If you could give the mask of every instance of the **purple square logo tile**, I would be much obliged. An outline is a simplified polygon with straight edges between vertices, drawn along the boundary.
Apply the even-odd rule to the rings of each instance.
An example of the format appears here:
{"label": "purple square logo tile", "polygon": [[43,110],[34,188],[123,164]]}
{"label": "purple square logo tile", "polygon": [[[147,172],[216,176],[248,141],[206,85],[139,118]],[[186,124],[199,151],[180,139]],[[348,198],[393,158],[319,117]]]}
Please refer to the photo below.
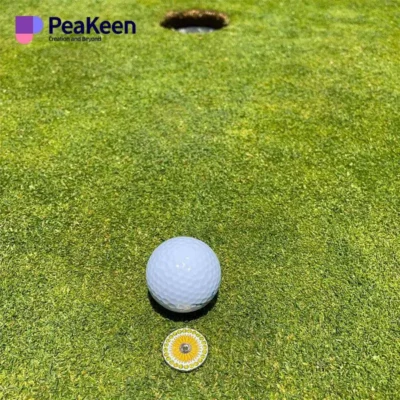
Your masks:
{"label": "purple square logo tile", "polygon": [[16,19],[16,33],[19,34],[32,34],[33,32],[33,17],[31,16],[17,16]]}

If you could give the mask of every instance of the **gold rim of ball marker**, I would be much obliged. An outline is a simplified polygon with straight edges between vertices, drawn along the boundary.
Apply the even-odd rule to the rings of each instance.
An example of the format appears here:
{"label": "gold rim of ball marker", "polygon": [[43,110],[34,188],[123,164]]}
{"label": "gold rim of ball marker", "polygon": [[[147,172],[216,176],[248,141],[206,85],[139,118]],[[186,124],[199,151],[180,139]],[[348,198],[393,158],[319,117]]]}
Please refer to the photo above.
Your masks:
{"label": "gold rim of ball marker", "polygon": [[187,328],[183,328],[174,331],[166,338],[163,344],[163,356],[168,365],[175,369],[182,371],[191,371],[201,366],[207,358],[208,352],[208,345],[204,336],[194,329]]}

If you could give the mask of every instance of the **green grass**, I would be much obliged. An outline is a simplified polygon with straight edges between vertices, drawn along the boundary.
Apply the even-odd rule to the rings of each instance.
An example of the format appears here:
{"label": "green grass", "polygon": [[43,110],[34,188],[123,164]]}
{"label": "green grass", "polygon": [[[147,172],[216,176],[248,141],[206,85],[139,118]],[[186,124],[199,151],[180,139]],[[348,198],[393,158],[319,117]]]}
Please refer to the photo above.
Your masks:
{"label": "green grass", "polygon": [[[0,399],[396,399],[400,392],[400,189],[399,2],[387,0],[230,1],[111,1],[1,0],[0,31]],[[189,321],[173,321],[154,311],[148,299],[144,271],[150,253],[162,240],[179,235],[194,236],[208,243],[219,256],[224,276],[217,303],[205,316]],[[14,39],[14,15],[60,16],[72,20],[98,15],[103,19],[133,19],[137,25],[137,35],[105,37],[102,43],[49,43],[47,32],[36,35],[32,44],[22,47]],[[210,354],[205,366],[187,375],[166,367],[161,354],[161,343],[172,330],[186,326],[200,330],[209,340]],[[218,9],[228,14],[232,22],[227,29],[204,36],[184,35],[158,27],[167,10],[195,7]]]}

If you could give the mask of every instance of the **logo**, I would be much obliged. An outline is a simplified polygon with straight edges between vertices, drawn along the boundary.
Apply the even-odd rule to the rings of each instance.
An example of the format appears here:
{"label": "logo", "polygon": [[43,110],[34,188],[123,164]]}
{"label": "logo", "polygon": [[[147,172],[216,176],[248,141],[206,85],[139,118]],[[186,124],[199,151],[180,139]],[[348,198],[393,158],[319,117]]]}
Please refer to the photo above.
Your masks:
{"label": "logo", "polygon": [[[63,21],[60,17],[49,17],[48,24],[49,41],[77,42],[83,42],[102,41],[102,35],[107,35],[112,34],[116,35],[127,34],[136,34],[136,25],[134,21],[130,20],[109,22],[111,21],[99,21],[99,17],[92,18],[88,17],[84,20],[71,21],[67,20]],[[44,27],[44,22],[39,16],[16,16],[15,22],[16,30],[16,40],[23,45],[32,42],[34,34],[40,33]],[[83,35],[90,35],[94,33],[94,36],[80,36]],[[57,34],[61,36],[54,37],[53,34]]]}
{"label": "logo", "polygon": [[42,30],[44,25],[42,19],[37,16],[16,16],[15,21],[15,25],[16,39],[19,43],[24,44],[29,44],[33,39],[34,34],[40,33]]}

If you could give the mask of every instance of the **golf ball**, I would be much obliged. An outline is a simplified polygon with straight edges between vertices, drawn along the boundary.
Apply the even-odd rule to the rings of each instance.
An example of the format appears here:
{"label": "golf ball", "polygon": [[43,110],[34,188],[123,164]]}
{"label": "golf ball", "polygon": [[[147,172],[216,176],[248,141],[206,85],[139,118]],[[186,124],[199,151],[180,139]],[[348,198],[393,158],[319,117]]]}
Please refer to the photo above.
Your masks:
{"label": "golf ball", "polygon": [[210,302],[216,294],[219,288],[221,280],[221,272],[219,260],[211,248],[203,242],[197,239],[189,237],[175,237],[164,242],[154,250],[147,263],[146,276],[147,284],[152,297],[161,305],[167,309],[175,312],[184,313],[195,311],[200,309]]}

